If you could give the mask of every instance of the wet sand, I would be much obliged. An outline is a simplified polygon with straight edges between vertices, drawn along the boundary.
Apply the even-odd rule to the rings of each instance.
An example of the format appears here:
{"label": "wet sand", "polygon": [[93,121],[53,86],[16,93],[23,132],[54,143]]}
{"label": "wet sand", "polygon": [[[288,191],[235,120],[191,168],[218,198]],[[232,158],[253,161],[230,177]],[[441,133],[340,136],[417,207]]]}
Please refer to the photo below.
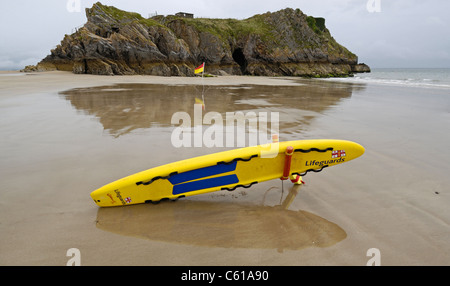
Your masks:
{"label": "wet sand", "polygon": [[354,161],[305,176],[306,185],[299,187],[286,182],[275,180],[232,192],[223,191],[181,199],[175,202],[102,209],[95,205],[88,194],[96,188],[127,175],[170,162],[223,150],[228,148],[176,148],[171,145],[171,115],[178,111],[193,112],[193,100],[201,94],[202,78],[134,76],[115,77],[82,75],[60,72],[11,75],[3,71],[0,75],[0,183],[0,265],[65,265],[70,258],[66,256],[68,248],[80,249],[82,265],[365,265],[370,258],[366,252],[372,248],[380,249],[381,265],[450,265],[450,234],[449,151],[450,101],[449,91],[444,89],[398,87],[291,78],[235,77],[204,78],[207,112],[263,111],[280,113],[280,140],[335,138],[358,142],[366,148],[366,153]]}

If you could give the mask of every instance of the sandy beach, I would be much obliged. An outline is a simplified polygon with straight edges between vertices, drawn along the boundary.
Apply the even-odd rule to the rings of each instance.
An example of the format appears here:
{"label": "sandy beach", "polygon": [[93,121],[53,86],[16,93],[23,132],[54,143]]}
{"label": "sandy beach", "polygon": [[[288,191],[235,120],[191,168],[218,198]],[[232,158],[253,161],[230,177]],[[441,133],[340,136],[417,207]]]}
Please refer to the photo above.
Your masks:
{"label": "sandy beach", "polygon": [[[205,78],[138,76],[108,76],[76,75],[66,72],[24,73],[0,71],[0,265],[66,265],[70,257],[66,256],[68,249],[77,248],[80,252],[82,265],[365,265],[372,257],[368,251],[377,248],[381,265],[450,265],[450,195],[449,188],[450,98],[448,89],[412,87],[325,80],[276,77],[228,76]],[[94,204],[89,194],[101,186],[131,174],[167,163],[224,150],[228,148],[174,148],[171,143],[171,115],[178,111],[192,112],[194,99],[201,94],[202,82],[207,86],[205,93],[206,110],[219,112],[252,111],[280,112],[280,141],[308,139],[343,139],[357,142],[365,147],[366,153],[355,161],[304,176],[305,186],[296,186],[276,180],[233,192],[222,191],[169,202],[103,209]]]}

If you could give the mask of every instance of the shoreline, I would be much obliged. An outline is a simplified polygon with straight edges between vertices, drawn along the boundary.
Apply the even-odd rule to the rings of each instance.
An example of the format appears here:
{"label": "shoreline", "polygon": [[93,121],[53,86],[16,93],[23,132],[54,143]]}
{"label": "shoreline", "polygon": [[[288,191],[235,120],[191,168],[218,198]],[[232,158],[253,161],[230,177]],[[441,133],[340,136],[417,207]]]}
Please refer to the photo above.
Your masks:
{"label": "shoreline", "polygon": [[[52,72],[24,73],[20,76],[21,72],[12,73],[17,76],[9,78],[6,76],[0,76],[0,82],[1,84],[0,91],[6,90],[12,94],[36,92],[38,88],[54,92],[57,92],[73,88],[83,88],[124,83],[134,83],[191,85],[226,85],[240,85],[244,84],[257,85],[284,86],[301,85],[295,81],[300,78],[292,77],[269,77],[247,76],[218,76],[201,79],[201,77],[177,77],[173,76],[169,77],[142,75],[127,75],[117,76],[73,74],[72,72],[58,71],[50,71]],[[18,85],[23,82],[26,84],[19,86]],[[27,79],[23,81],[24,76]]]}

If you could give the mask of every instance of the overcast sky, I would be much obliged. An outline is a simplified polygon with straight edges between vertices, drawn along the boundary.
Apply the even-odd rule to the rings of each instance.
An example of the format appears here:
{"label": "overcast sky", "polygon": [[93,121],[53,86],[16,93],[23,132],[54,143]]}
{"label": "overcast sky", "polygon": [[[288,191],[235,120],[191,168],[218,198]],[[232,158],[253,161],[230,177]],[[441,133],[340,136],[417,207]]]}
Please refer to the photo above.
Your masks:
{"label": "overcast sky", "polygon": [[[151,12],[166,15],[181,11],[194,13],[196,17],[227,18],[243,19],[269,11],[273,12],[288,7],[301,9],[305,14],[326,19],[326,26],[337,41],[359,56],[359,62],[364,62],[373,68],[382,67],[437,67],[450,68],[450,1],[444,0],[299,0],[164,0],[153,1],[124,0],[102,0],[102,4],[114,6],[123,10],[137,12],[146,18]],[[84,24],[86,20],[84,9],[98,1],[82,0],[0,0],[0,70],[10,70],[21,69],[26,65],[35,64],[47,55],[63,38],[65,34],[71,34],[74,28]],[[81,11],[77,10],[77,2]]]}

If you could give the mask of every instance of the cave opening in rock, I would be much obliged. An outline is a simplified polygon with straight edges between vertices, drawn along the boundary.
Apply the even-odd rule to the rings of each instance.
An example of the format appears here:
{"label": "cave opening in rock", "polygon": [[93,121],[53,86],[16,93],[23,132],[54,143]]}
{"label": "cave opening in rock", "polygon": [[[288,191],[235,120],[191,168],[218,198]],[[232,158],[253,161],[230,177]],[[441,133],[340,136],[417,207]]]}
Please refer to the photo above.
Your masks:
{"label": "cave opening in rock", "polygon": [[235,49],[232,55],[232,56],[234,60],[240,67],[242,74],[246,74],[247,72],[246,70],[248,63],[243,52],[241,48],[236,48],[238,49]]}
{"label": "cave opening in rock", "polygon": [[84,74],[88,74],[88,67],[87,60],[85,59],[83,59],[84,69]]}

